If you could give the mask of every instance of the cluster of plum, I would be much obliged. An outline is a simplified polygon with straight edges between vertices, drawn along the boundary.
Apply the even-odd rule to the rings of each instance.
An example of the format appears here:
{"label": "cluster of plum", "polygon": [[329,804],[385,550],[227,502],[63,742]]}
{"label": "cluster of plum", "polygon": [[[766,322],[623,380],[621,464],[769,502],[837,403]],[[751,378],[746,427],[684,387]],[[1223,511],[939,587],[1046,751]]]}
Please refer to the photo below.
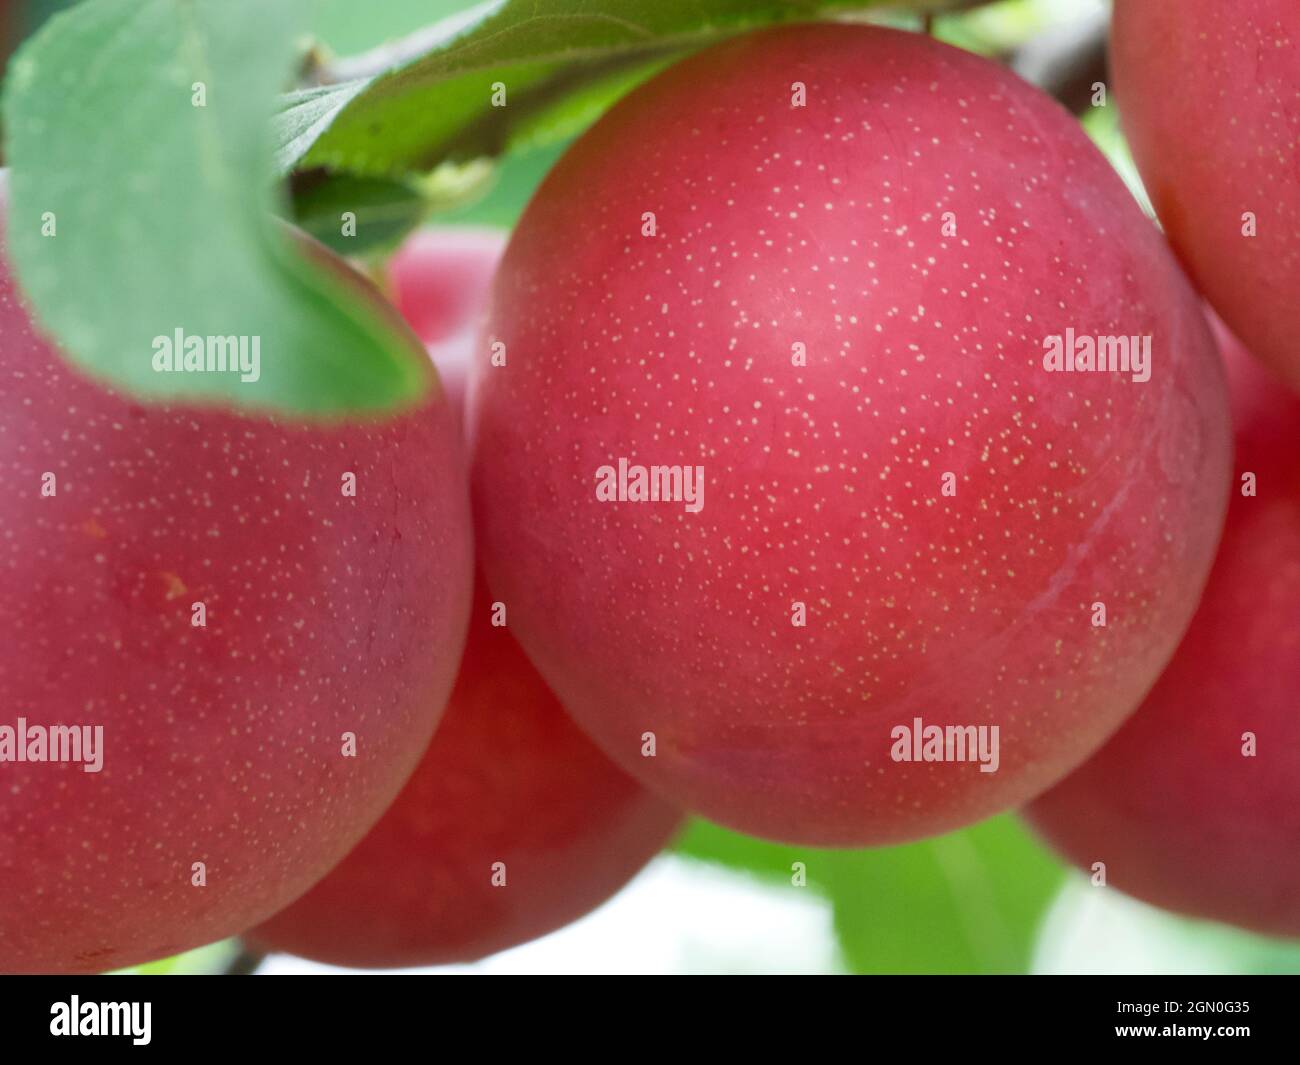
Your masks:
{"label": "cluster of plum", "polygon": [[[396,966],[477,958],[564,925],[615,893],[693,812],[747,833],[803,845],[866,846],[923,838],[1017,807],[1071,861],[1156,904],[1278,935],[1300,935],[1300,227],[1300,6],[1261,0],[1225,22],[1209,1],[1118,3],[1112,40],[1117,95],[1164,233],[1152,225],[1070,114],[998,65],[918,35],[862,26],[805,25],[760,31],[695,54],[629,94],[578,140],[543,183],[511,237],[421,231],[388,264],[392,301],[439,366],[443,386],[418,408],[387,419],[311,424],[213,409],[147,406],[73,371],[35,330],[7,267],[0,263],[0,692],[24,728],[103,724],[102,769],[0,760],[0,971],[93,973],[230,937],[343,965]],[[1149,346],[1143,375],[1080,357],[1055,366],[1043,352],[1064,336]],[[998,755],[977,765],[953,740],[993,735]],[[664,491],[636,492],[625,472],[635,466]],[[614,499],[597,489],[609,469],[621,470]]]}

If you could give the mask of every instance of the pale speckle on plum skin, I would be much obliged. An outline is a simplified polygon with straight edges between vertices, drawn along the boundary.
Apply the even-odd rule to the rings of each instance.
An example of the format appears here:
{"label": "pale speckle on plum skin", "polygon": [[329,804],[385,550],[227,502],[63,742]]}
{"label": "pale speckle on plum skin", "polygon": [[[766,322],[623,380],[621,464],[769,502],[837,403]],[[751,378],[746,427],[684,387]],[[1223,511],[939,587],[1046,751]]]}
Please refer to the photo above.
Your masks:
{"label": "pale speckle on plum skin", "polygon": [[[437,405],[390,424],[314,431],[218,414],[150,409],[107,394],[57,363],[31,330],[0,262],[0,628],[8,634],[0,665],[6,722],[103,724],[105,765],[98,775],[46,766],[0,764],[0,971],[98,971],[163,956],[236,933],[290,900],[335,862],[379,815],[420,755],[453,680],[468,611],[471,547],[456,421]],[[358,473],[358,498],[341,496],[341,472]],[[345,730],[358,735],[358,759],[339,755]],[[194,600],[208,608],[207,629],[189,624]],[[56,473],[57,496],[40,498],[40,476]],[[207,887],[190,886],[192,862],[207,865]],[[396,466],[394,450],[407,449],[413,461]]]}
{"label": "pale speckle on plum skin", "polygon": [[[799,49],[735,59],[765,36],[721,48],[688,73],[669,74],[663,101],[642,90],[597,126],[553,172],[519,226],[499,279],[489,331],[512,351],[507,368],[478,367],[475,491],[481,550],[495,593],[511,600],[519,637],[566,704],[611,754],[653,786],[739,829],[807,843],[878,843],[941,831],[1023,800],[1097,745],[1138,697],[1189,615],[1222,511],[1228,440],[1217,365],[1191,292],[1107,165],[1049,103],[976,60],[942,50],[947,109],[920,109],[934,72],[892,34],[888,51],[855,29],[862,71],[879,71],[887,94],[856,86],[826,54],[802,67]],[[888,761],[888,729],[918,714],[949,723],[1002,723],[1004,769],[990,777],[947,766],[903,767]],[[1158,367],[1148,385],[1042,372],[1042,336],[1070,327],[1097,334],[1154,332]],[[592,471],[622,455],[641,463],[702,463],[711,487],[705,510],[594,501]],[[1152,431],[1175,456],[1197,439],[1181,486],[1147,458]],[[1162,425],[1160,413],[1175,394],[1194,399],[1194,424]],[[808,108],[789,109],[785,90],[796,79],[809,85]],[[640,759],[635,738],[650,729],[660,738],[657,758]],[[808,628],[788,624],[793,600],[809,604]],[[1091,603],[1108,602],[1108,628],[1089,626]],[[939,472],[957,473],[957,497],[939,497]],[[659,233],[645,239],[635,223],[653,210]],[[792,342],[807,343],[808,366],[790,365]],[[957,235],[941,236],[940,218],[955,211]],[[878,812],[897,804],[916,811],[906,820]],[[690,154],[708,129],[708,154]]]}

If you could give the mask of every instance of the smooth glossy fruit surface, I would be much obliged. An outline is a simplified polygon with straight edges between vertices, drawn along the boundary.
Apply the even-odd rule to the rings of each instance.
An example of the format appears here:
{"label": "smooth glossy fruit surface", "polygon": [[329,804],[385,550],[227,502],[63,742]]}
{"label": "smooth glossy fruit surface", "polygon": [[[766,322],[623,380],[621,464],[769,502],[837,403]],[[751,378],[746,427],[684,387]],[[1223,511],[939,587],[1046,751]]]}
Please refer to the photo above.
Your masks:
{"label": "smooth glossy fruit surface", "polygon": [[[250,934],[260,945],[327,962],[358,967],[413,966],[478,959],[562,927],[609,898],[661,848],[680,820],[680,815],[617,768],[574,726],[505,626],[493,626],[493,600],[480,580],[465,653],[445,716],[418,770],[385,816],[344,861],[301,899]],[[439,369],[454,404],[463,401],[463,365],[486,298],[485,284],[505,242],[500,236],[428,227],[406,240],[389,267],[401,312],[440,356]],[[504,884],[493,884],[494,864],[503,863]]]}
{"label": "smooth glossy fruit surface", "polygon": [[485,310],[492,279],[506,243],[506,235],[500,230],[482,228],[425,227],[408,236],[387,266],[394,304],[431,353],[441,371],[468,361]]}
{"label": "smooth glossy fruit surface", "polygon": [[[389,421],[310,426],[207,410],[146,406],[82,378],[34,331],[7,266],[0,262],[0,688],[0,749],[39,726],[102,727],[101,768],[0,759],[0,972],[96,972],[173,954],[241,931],[282,907],[325,874],[372,826],[414,768],[451,689],[468,619],[473,567],[463,450],[449,402],[438,392],[419,410]],[[376,296],[351,272],[362,299]],[[355,495],[344,494],[348,474],[355,475]]]}
{"label": "smooth glossy fruit surface", "polygon": [[[476,535],[491,591],[511,606],[511,629],[567,709],[614,759],[676,803],[746,832],[807,844],[856,845],[905,840],[949,830],[1030,799],[1093,752],[1147,692],[1191,615],[1221,526],[1230,458],[1222,372],[1198,303],[1162,240],[1070,115],[1001,67],[917,35],[864,27],[816,26],[753,33],[683,61],[623,99],[556,165],[521,219],[501,266],[470,397]],[[1151,374],[1047,370],[1046,346],[1072,329],[1077,337],[1152,337]],[[933,761],[898,732],[981,727],[999,762],[966,760]],[[638,501],[619,464],[680,468],[663,501]],[[699,468],[704,496],[686,493],[685,471]]]}
{"label": "smooth glossy fruit surface", "polygon": [[[1235,483],[1222,544],[1199,608],[1178,651],[1139,710],[1094,758],[1028,808],[1029,821],[1069,859],[1088,871],[1103,861],[1108,884],[1159,906],[1276,935],[1300,936],[1300,446],[1300,400],[1251,360],[1239,343],[1224,332],[1236,427]],[[1255,496],[1241,494],[1247,473],[1255,476]]]}
{"label": "smooth glossy fruit surface", "polygon": [[1260,0],[1230,5],[1218,0],[1184,0],[1178,3],[1116,0],[1111,52],[1117,98],[1133,155],[1170,241],[1209,300],[1250,350],[1300,390],[1300,189],[1300,4],[1293,0]]}
{"label": "smooth glossy fruit surface", "polygon": [[520,650],[507,628],[492,626],[492,598],[480,582],[464,659],[445,716],[420,766],[388,812],[343,862],[303,897],[249,935],[255,944],[334,964],[367,968],[426,965],[475,960],[567,925],[612,896],[662,848],[680,821],[680,814],[620,770],[578,730]]}

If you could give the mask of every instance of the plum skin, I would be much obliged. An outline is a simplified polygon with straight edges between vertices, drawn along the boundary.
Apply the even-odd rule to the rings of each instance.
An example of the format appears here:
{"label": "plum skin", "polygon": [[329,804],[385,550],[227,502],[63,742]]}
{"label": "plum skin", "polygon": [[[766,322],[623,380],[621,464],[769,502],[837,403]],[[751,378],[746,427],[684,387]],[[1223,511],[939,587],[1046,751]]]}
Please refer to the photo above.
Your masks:
{"label": "plum skin", "polygon": [[[413,776],[380,821],[337,867],[300,899],[246,935],[253,945],[331,964],[361,968],[410,967],[473,961],[528,941],[570,923],[610,898],[666,844],[681,822],[681,814],[619,769],[577,729],[506,628],[491,625],[492,599],[481,581],[476,590],[470,632],[456,684],[437,732]],[[491,882],[497,862],[504,863],[505,886]]]}
{"label": "plum skin", "polygon": [[[566,925],[611,897],[660,850],[681,822],[681,814],[615,767],[572,723],[505,626],[492,625],[492,599],[481,579],[476,588],[467,644],[444,717],[417,770],[383,818],[325,880],[245,937],[254,945],[332,964],[364,968],[406,967],[478,960]],[[390,262],[389,275],[397,307],[434,353],[448,394],[457,410],[463,401],[464,371],[487,296],[487,284],[506,241],[500,234],[428,228],[410,236]],[[505,862],[506,885],[493,887],[490,877],[495,862]]]}
{"label": "plum skin", "polygon": [[[0,628],[7,635],[0,660],[7,723],[104,725],[104,766],[97,775],[54,764],[0,763],[0,972],[91,973],[166,956],[237,933],[284,906],[333,866],[380,816],[418,761],[454,680],[469,614],[473,563],[463,446],[449,402],[438,389],[416,409],[393,419],[310,425],[207,409],[144,405],[84,378],[35,332],[6,263],[0,259]],[[379,299],[363,279],[333,260],[364,300]],[[57,475],[57,495],[41,498],[41,477],[46,470]],[[191,626],[194,602],[206,604],[206,629]],[[358,477],[355,499],[340,491],[345,471]],[[357,757],[342,757],[345,731],[355,733]],[[196,861],[206,865],[206,886],[191,886]]]}
{"label": "plum skin", "polygon": [[[1255,0],[1227,11],[1219,0],[1186,0],[1177,4],[1116,0],[1110,48],[1116,95],[1133,156],[1169,239],[1192,278],[1248,349],[1300,390],[1300,212],[1300,8],[1293,0]],[[1243,212],[1256,215],[1256,236],[1243,236]]]}
{"label": "plum skin", "polygon": [[[1222,542],[1200,606],[1178,650],[1141,707],[1095,756],[1027,809],[1028,820],[1066,859],[1090,872],[1094,862],[1105,862],[1107,884],[1160,907],[1273,935],[1300,935],[1300,606],[1300,400],[1254,361],[1225,329],[1220,334],[1229,367],[1237,448],[1235,472],[1256,474],[1257,496],[1232,495]],[[1256,735],[1256,756],[1242,755],[1245,732]]]}
{"label": "plum skin", "polygon": [[[943,832],[1028,801],[1082,761],[1137,707],[1191,616],[1222,523],[1230,462],[1222,370],[1194,294],[1154,229],[1069,115],[996,65],[918,36],[875,28],[809,26],[753,33],[681,62],[621,100],[557,164],[525,211],[502,261],[471,387],[472,486],[478,550],[491,589],[511,605],[514,634],[566,708],[612,758],[674,802],[743,832],[794,843],[844,846],[897,842]],[[675,505],[596,502],[593,474],[615,460],[705,466],[709,501],[697,516]],[[926,723],[1001,727],[1001,769],[985,775],[969,764],[892,762],[889,731],[920,716]],[[1044,372],[1042,339],[1070,327],[1080,334],[1154,337],[1152,379]],[[808,106],[791,107],[792,83],[805,83]],[[1097,601],[1108,605],[1107,627],[1089,623]],[[957,495],[941,496],[941,473],[956,475]],[[808,609],[806,628],[790,624],[796,602]],[[793,365],[794,344],[806,346],[806,366]]]}
{"label": "plum skin", "polygon": [[506,243],[503,232],[488,228],[429,227],[414,231],[395,252],[387,267],[392,303],[428,349],[436,365],[444,372],[450,364],[468,363],[486,306],[491,282]]}

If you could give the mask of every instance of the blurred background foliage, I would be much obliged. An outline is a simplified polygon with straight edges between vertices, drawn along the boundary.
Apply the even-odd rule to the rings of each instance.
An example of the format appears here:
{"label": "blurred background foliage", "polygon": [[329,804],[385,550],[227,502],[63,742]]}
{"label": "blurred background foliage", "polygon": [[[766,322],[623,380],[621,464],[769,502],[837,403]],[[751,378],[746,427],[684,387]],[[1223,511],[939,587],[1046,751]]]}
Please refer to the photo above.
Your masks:
{"label": "blurred background foliage", "polygon": [[[814,899],[828,910],[832,969],[866,973],[928,973],[1119,972],[1300,973],[1300,944],[1279,942],[1157,911],[1111,890],[1094,888],[1082,874],[1067,870],[1010,814],[953,834],[904,846],[856,851],[815,850],[770,844],[697,820],[690,823],[669,856],[658,860],[686,870],[704,866],[734,873],[726,889]],[[352,195],[371,195],[391,206],[395,237],[422,218],[438,223],[509,228],[574,135],[636,79],[609,82],[566,104],[570,113],[549,115],[553,130],[517,138],[510,151],[493,163],[450,168],[393,196],[392,186],[345,190]],[[1012,62],[1036,40],[1085,32],[1106,14],[1105,0],[995,0],[987,4],[934,14],[931,33],[957,46]],[[318,0],[313,43],[320,57],[356,55],[477,5],[466,0]],[[1082,124],[1150,212],[1122,136],[1114,100],[1084,109]],[[0,8],[0,59],[47,17],[76,0],[13,0]],[[239,945],[231,941],[127,971],[182,974],[223,971],[234,963]],[[298,215],[311,229],[314,215],[333,218],[337,188],[321,195],[308,183],[298,194]],[[877,21],[919,30],[922,15],[885,6],[870,13]],[[718,960],[705,948],[683,967],[709,970]],[[629,920],[655,920],[651,911],[641,908]],[[756,964],[761,968],[785,968],[779,959]],[[755,950],[765,931],[754,928]],[[574,935],[564,929],[549,939]]]}

